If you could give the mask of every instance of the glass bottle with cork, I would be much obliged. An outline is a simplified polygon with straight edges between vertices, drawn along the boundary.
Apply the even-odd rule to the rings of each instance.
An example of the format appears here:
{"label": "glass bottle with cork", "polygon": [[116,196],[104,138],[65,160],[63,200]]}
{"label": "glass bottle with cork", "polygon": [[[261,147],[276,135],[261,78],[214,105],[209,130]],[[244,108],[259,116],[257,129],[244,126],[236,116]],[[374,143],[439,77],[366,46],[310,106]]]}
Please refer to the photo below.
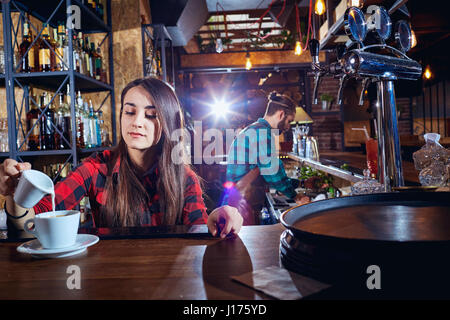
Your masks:
{"label": "glass bottle with cork", "polygon": [[77,101],[76,102],[75,107],[76,111],[76,115],[77,135],[76,133],[77,139],[77,148],[84,148],[86,147],[86,143],[84,137],[84,130],[83,109],[83,102],[80,91],[78,91]]}
{"label": "glass bottle with cork", "polygon": [[26,115],[26,119],[27,133],[30,132],[28,139],[28,150],[35,151],[39,150],[40,142],[40,132],[38,120],[40,113],[35,97],[32,93],[32,88],[30,88],[30,96],[32,97],[31,101],[31,108]]}
{"label": "glass bottle with cork", "polygon": [[[63,93],[59,93],[59,107],[56,112],[56,125],[60,133],[56,133],[56,149],[66,149],[70,148],[69,142],[71,134],[70,133],[70,108],[68,104],[64,101],[64,97]],[[70,102],[70,97],[68,99]]]}
{"label": "glass bottle with cork", "polygon": [[95,44],[93,43],[90,45],[94,46],[93,50],[94,54],[95,66],[95,79],[101,81],[102,79],[102,75],[101,77],[102,71],[102,67],[103,69],[102,63],[102,59],[101,55],[100,46],[97,47],[97,49],[95,49]]}
{"label": "glass bottle with cork", "polygon": [[41,111],[43,115],[40,120],[40,135],[41,139],[40,148],[42,150],[55,150],[55,132],[54,128],[55,118],[55,114],[52,103],[51,104],[52,96],[44,91],[43,98],[43,102],[41,105]]}
{"label": "glass bottle with cork", "polygon": [[56,45],[56,71],[68,70],[67,69],[69,68],[65,64],[66,60],[67,60],[64,56],[65,52],[64,47],[64,37],[65,35],[64,26],[61,22],[58,25],[57,33],[55,33]]}
{"label": "glass bottle with cork", "polygon": [[42,72],[48,72],[52,71],[52,67],[51,63],[52,59],[52,52],[49,47],[50,43],[48,24],[44,23],[44,25],[42,35],[43,41],[42,39],[39,48],[39,70]]}
{"label": "glass bottle with cork", "polygon": [[23,40],[19,48],[20,53],[21,65],[20,72],[35,72],[35,48],[31,47],[32,41],[32,36],[31,31],[29,28],[29,24],[26,20],[23,25]]}

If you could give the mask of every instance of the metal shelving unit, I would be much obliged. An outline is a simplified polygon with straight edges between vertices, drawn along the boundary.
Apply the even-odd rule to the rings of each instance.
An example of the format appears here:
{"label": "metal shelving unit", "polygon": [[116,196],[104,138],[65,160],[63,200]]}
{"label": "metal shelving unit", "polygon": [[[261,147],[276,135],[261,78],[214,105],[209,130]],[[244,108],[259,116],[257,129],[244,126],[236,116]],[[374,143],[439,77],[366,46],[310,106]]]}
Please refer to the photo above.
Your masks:
{"label": "metal shelving unit", "polygon": [[[175,75],[174,52],[172,43],[172,39],[166,27],[161,24],[145,24],[141,26],[143,56],[144,77],[157,75],[160,79],[169,83],[175,88]],[[161,56],[161,75],[158,70],[154,70],[153,63],[157,58],[158,52]]]}
{"label": "metal shelving unit", "polygon": [[[113,50],[111,22],[111,0],[107,0],[106,14],[107,23],[98,17],[86,6],[78,0],[13,0],[9,1],[2,1],[1,7],[3,20],[3,28],[5,59],[5,74],[0,74],[0,86],[4,86],[6,90],[9,142],[9,153],[0,153],[0,157],[8,157],[22,161],[22,157],[33,157],[65,155],[69,156],[64,166],[70,161],[76,166],[79,161],[79,156],[92,152],[104,150],[106,148],[96,148],[79,150],[76,146],[76,127],[75,104],[77,91],[83,93],[106,92],[107,94],[102,103],[96,110],[100,110],[108,98],[110,99],[111,113],[112,144],[116,144],[114,79],[113,64]],[[75,71],[73,56],[73,39],[74,29],[68,27],[69,61],[68,70],[64,71],[22,73],[17,71],[20,61],[16,61],[17,65],[13,65],[14,50],[18,45],[18,33],[20,25],[24,21],[26,13],[55,28],[58,21],[67,21],[67,13],[76,12],[80,12],[80,29],[76,29],[86,34],[95,33],[106,34],[100,44],[101,45],[108,40],[109,83],[102,82]],[[69,83],[70,93],[71,137],[70,149],[41,151],[20,151],[20,147],[16,143],[19,130],[23,130],[25,143],[30,132],[16,127],[16,120],[29,110],[29,86],[55,92],[53,100]],[[15,90],[18,86],[24,93],[20,107],[16,104]],[[12,12],[21,13],[16,26],[12,21]],[[43,30],[36,30],[37,35],[33,42],[32,47]],[[78,9],[73,12],[75,5]]]}

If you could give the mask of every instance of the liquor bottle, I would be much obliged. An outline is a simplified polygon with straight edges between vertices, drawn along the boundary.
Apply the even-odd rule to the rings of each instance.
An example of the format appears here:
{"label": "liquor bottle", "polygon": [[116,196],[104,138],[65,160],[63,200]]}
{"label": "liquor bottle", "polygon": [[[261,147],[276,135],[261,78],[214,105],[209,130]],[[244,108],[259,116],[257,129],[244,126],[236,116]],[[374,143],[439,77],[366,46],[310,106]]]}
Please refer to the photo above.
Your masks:
{"label": "liquor bottle", "polygon": [[42,38],[46,40],[41,42],[39,49],[39,70],[42,72],[48,72],[52,70],[51,65],[51,59],[52,53],[47,43],[50,44],[50,39],[49,35],[48,26],[47,24],[44,24],[44,28],[42,34]]}
{"label": "liquor bottle", "polygon": [[[62,41],[63,45],[63,70],[68,70],[70,66],[69,60],[70,56],[69,51],[68,30],[67,28],[66,30],[63,25],[63,29],[65,29],[65,37],[64,37]],[[73,67],[76,68],[75,55],[75,51],[74,54],[73,61],[74,59]],[[75,46],[75,45],[73,42],[73,46]]]}
{"label": "liquor bottle", "polygon": [[77,132],[77,148],[85,148],[86,144],[84,138],[84,123],[82,115],[83,103],[80,91],[78,91],[78,95],[77,100],[75,105]]}
{"label": "liquor bottle", "polygon": [[40,112],[40,111],[37,104],[36,104],[31,101],[31,108],[26,115],[27,133],[31,131],[31,132],[28,138],[28,150],[33,151],[39,150],[40,140],[40,136],[39,123],[37,123]]}
{"label": "liquor bottle", "polygon": [[35,62],[34,47],[30,47],[32,42],[31,35],[28,22],[25,22],[23,26],[23,40],[19,48],[20,52],[21,66],[21,72],[34,72],[35,70]]}
{"label": "liquor bottle", "polygon": [[102,71],[102,60],[101,53],[99,45],[95,51],[95,44],[93,43],[90,45],[94,46],[93,53],[94,51],[95,69],[95,79],[101,81],[102,79],[101,75]]}
{"label": "liquor bottle", "polygon": [[59,24],[58,27],[57,34],[55,34],[56,40],[57,38],[55,51],[56,53],[56,70],[58,71],[67,70],[68,67],[65,65],[65,61],[67,60],[64,56],[64,37],[65,33],[63,24]]}
{"label": "liquor bottle", "polygon": [[99,112],[94,112],[94,114],[96,121],[96,132],[97,134],[96,138],[97,142],[97,147],[102,147],[102,133],[100,121],[99,116],[100,118]]}
{"label": "liquor bottle", "polygon": [[65,140],[63,143],[67,149],[71,147],[69,142],[71,142],[71,131],[72,133],[71,119],[72,119],[70,111],[71,99],[69,94],[67,97],[66,95],[66,101],[64,104],[63,114],[64,120],[64,128],[63,132],[65,139],[66,137],[67,143]]}
{"label": "liquor bottle", "polygon": [[89,122],[88,103],[83,101],[80,112],[81,114],[81,119],[83,123],[83,128],[84,128],[83,132],[83,136],[85,144],[85,148],[91,148],[90,126]]}
{"label": "liquor bottle", "polygon": [[84,126],[84,133],[85,147],[88,148],[93,148],[92,141],[89,114],[89,107],[87,101],[83,101],[82,114],[82,118]]}
{"label": "liquor bottle", "polygon": [[82,39],[80,39],[80,35],[81,33],[80,31],[76,37],[75,35],[76,49],[73,50],[76,50],[78,58],[79,69],[78,72],[82,74],[84,74],[85,71],[84,58],[83,50],[82,45]]}
{"label": "liquor bottle", "polygon": [[57,67],[56,62],[57,64],[57,58],[55,52],[56,52],[57,44],[57,30],[55,29],[51,29],[52,31],[52,37],[50,37],[50,44],[53,51],[51,51],[51,70],[53,71],[57,71]]}
{"label": "liquor bottle", "polygon": [[91,50],[90,50],[92,58],[93,72],[93,78],[97,79],[95,80],[100,80],[101,76],[101,57],[98,52],[98,48],[96,51],[94,43],[91,43]]}
{"label": "liquor bottle", "polygon": [[86,42],[86,40],[89,38],[85,37],[87,38],[82,39],[82,47],[81,45],[84,65],[84,74],[88,76],[90,75],[89,62],[89,53],[88,46]]}
{"label": "liquor bottle", "polygon": [[[38,72],[40,71],[39,60],[39,51],[42,39],[38,37],[34,43],[33,48],[29,51],[33,50],[34,54],[34,72]],[[33,33],[31,29],[29,29],[30,39],[31,42],[35,41],[34,40],[34,38]],[[30,15],[28,14],[27,13],[28,21],[31,21]],[[30,23],[29,26],[30,28]]]}
{"label": "liquor bottle", "polygon": [[96,16],[100,18],[101,17],[100,12],[100,6],[99,8],[100,1],[98,0],[94,0],[95,4],[95,12]]}
{"label": "liquor bottle", "polygon": [[99,0],[97,5],[98,9],[98,15],[101,20],[104,21],[104,6],[102,2],[102,0]]}
{"label": "liquor bottle", "polygon": [[99,120],[97,114],[94,110],[91,99],[89,102],[89,107],[91,124],[92,128],[93,144],[96,147],[101,147],[101,134]]}
{"label": "liquor bottle", "polygon": [[81,73],[81,69],[80,56],[78,48],[78,42],[77,35],[75,34],[73,34],[73,42],[72,40],[73,48],[73,66],[75,71],[79,73]]}
{"label": "liquor bottle", "polygon": [[59,105],[55,112],[55,122],[57,130],[55,130],[55,148],[58,149],[65,149],[63,142],[64,141],[63,136],[64,136],[63,131],[64,124],[63,109],[64,106],[63,101],[62,93],[60,93],[59,96]]}
{"label": "liquor bottle", "polygon": [[100,46],[98,46],[97,49],[97,53],[99,57],[99,62],[97,62],[100,67],[100,81],[107,83],[107,75],[105,67],[106,67],[104,62],[103,57],[102,55]]}
{"label": "liquor bottle", "polygon": [[92,57],[90,52],[89,43],[89,39],[90,38],[86,37],[84,43],[84,49],[86,66],[87,70],[86,75],[93,77],[92,62]]}
{"label": "liquor bottle", "polygon": [[64,100],[63,93],[59,93],[59,107],[56,112],[56,126],[60,132],[56,132],[55,136],[56,138],[56,149],[67,149],[71,147],[69,143],[70,139],[70,116],[69,107]]}
{"label": "liquor bottle", "polygon": [[55,118],[55,114],[53,109],[53,105],[50,103],[51,99],[51,95],[49,95],[44,92],[44,102],[41,106],[41,112],[43,112],[43,115],[40,120],[40,127],[41,145],[40,143],[41,150],[51,150],[55,149],[55,132],[54,128]]}
{"label": "liquor bottle", "polygon": [[82,45],[82,39],[80,39],[80,36],[81,32],[79,32],[75,39],[76,45],[76,49],[75,49],[77,52],[79,63],[79,71],[82,75],[85,72],[84,57]]}
{"label": "liquor bottle", "polygon": [[103,113],[100,109],[97,113],[98,125],[98,129],[100,133],[100,142],[99,146],[106,146],[105,141],[106,143],[105,129],[104,131],[105,127],[103,116]]}

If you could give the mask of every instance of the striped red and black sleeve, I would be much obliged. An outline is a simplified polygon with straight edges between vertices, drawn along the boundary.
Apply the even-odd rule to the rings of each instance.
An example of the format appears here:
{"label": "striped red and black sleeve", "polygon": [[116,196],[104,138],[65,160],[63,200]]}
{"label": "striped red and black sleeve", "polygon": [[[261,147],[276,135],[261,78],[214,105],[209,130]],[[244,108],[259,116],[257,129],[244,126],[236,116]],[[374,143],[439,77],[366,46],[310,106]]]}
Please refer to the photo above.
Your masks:
{"label": "striped red and black sleeve", "polygon": [[186,168],[186,185],[184,195],[184,205],[182,214],[183,224],[187,225],[200,224],[207,224],[208,217],[202,195],[202,191],[197,175],[190,168]]}
{"label": "striped red and black sleeve", "polygon": [[[64,179],[55,185],[55,210],[70,210],[80,203],[84,196],[89,195],[95,185],[95,181],[93,181],[97,175],[98,167],[94,157],[91,156],[85,160]],[[34,208],[35,213],[40,213],[50,211],[52,210],[52,200],[50,195],[46,195]]]}

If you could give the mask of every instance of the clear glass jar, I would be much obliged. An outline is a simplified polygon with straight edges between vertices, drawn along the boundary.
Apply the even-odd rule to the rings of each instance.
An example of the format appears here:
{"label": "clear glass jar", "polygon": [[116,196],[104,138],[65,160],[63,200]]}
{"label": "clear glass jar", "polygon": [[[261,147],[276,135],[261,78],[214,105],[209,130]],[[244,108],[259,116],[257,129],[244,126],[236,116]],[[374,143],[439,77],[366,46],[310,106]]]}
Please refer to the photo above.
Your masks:
{"label": "clear glass jar", "polygon": [[363,180],[356,183],[351,187],[351,195],[367,194],[376,193],[380,193],[384,192],[384,190],[383,185],[378,182],[378,181],[371,178],[370,177],[370,170],[365,168],[364,172],[364,176]]}
{"label": "clear glass jar", "polygon": [[448,169],[445,163],[441,159],[441,154],[436,153],[433,157],[431,164],[427,167],[421,170],[419,174],[419,179],[422,186],[436,186],[441,187],[446,186],[448,178]]}

